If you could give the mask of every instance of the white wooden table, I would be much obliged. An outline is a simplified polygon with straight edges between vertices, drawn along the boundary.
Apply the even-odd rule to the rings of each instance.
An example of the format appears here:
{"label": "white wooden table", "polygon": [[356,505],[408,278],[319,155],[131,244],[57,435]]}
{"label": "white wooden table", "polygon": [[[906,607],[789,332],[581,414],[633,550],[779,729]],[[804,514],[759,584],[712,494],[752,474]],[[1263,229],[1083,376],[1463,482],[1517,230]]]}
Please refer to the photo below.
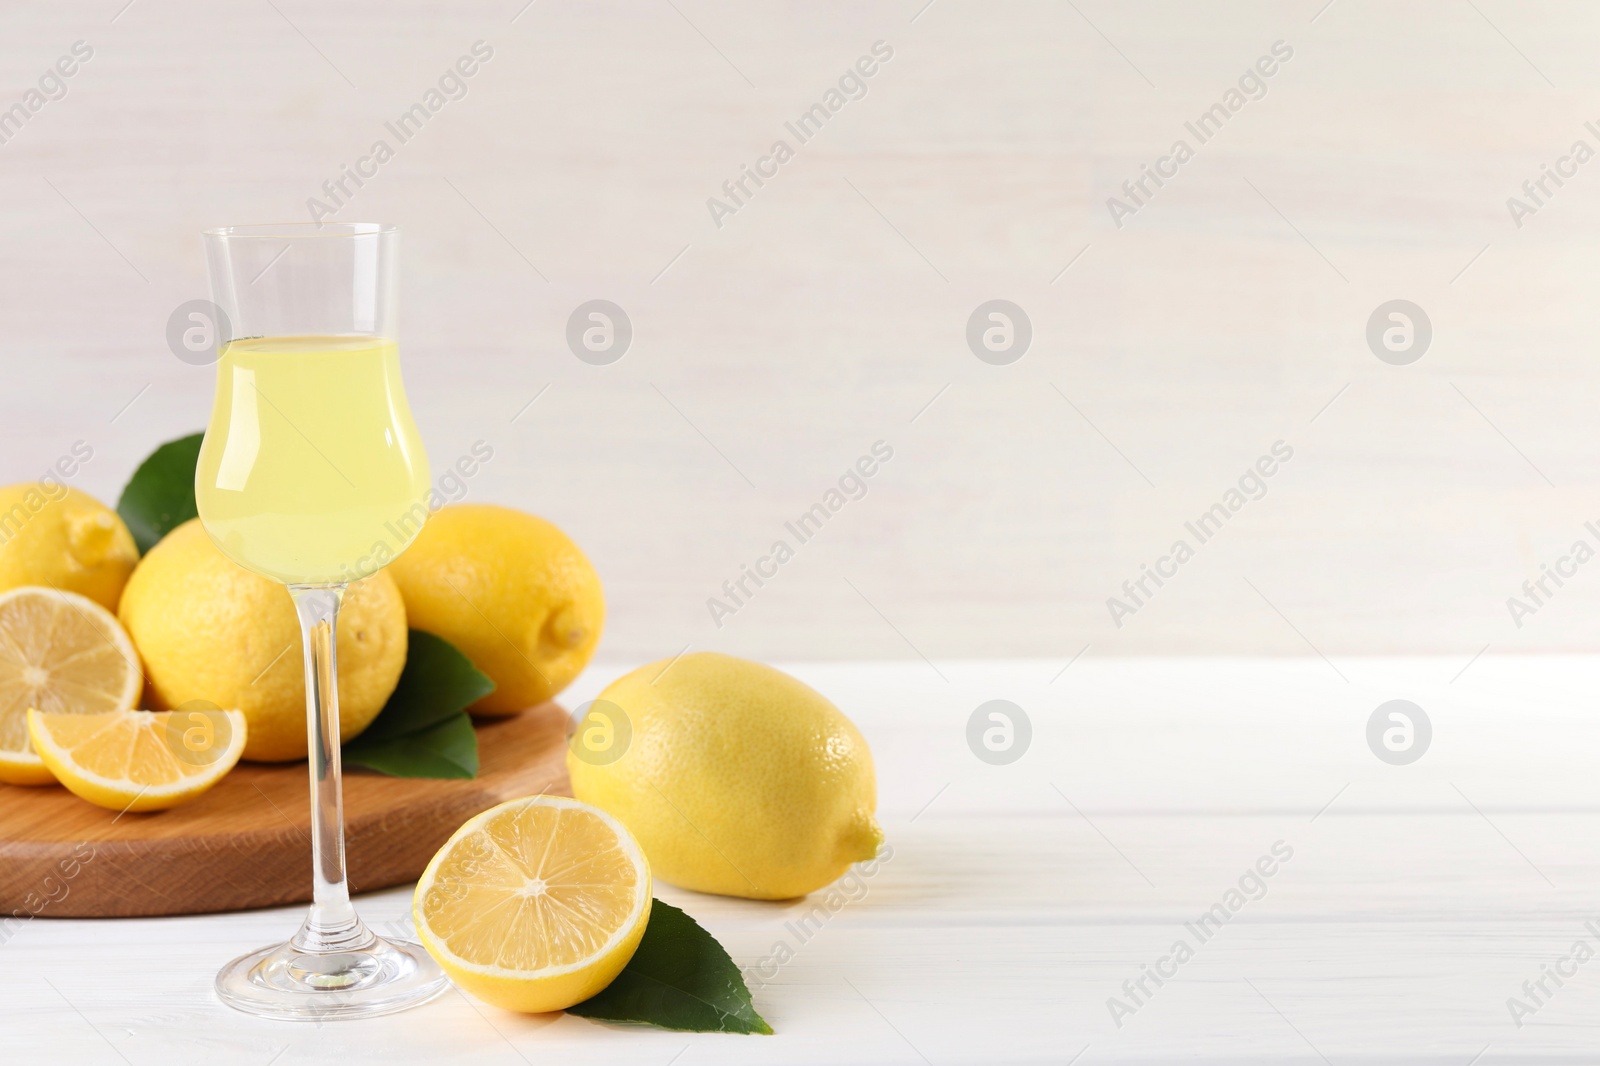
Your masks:
{"label": "white wooden table", "polygon": [[[803,943],[786,927],[805,907],[720,899],[659,886],[658,895],[690,911],[748,968],[787,940],[795,954],[755,995],[776,1037],[693,1035],[606,1026],[569,1016],[518,1017],[451,994],[407,1015],[320,1027],[264,1022],[223,1009],[211,994],[211,974],[228,958],[291,931],[294,909],[200,918],[102,922],[33,920],[0,949],[1,1046],[5,1063],[239,1064],[468,1062],[717,1063],[1200,1062],[1467,1063],[1592,1062],[1600,1055],[1600,961],[1582,965],[1518,1028],[1506,1006],[1580,939],[1600,947],[1584,922],[1600,918],[1600,809],[1592,780],[1600,729],[1592,704],[1600,659],[1520,657],[1465,659],[1097,660],[1090,654],[1059,674],[1065,661],[800,665],[789,669],[834,698],[862,726],[878,757],[881,817],[894,851],[864,891]],[[966,721],[979,704],[998,697],[1024,707],[1034,728],[1030,749],[1012,765],[984,764],[966,746]],[[1432,720],[1432,746],[1412,765],[1386,765],[1367,748],[1366,721],[1382,701],[1412,699]],[[1203,942],[1185,925],[1213,906],[1278,842],[1293,853],[1226,925]],[[1182,939],[1195,953],[1117,1026],[1106,1003]],[[363,898],[364,915],[379,926],[405,919],[410,892],[396,889]],[[592,668],[567,694],[573,703],[592,697],[625,663]]]}

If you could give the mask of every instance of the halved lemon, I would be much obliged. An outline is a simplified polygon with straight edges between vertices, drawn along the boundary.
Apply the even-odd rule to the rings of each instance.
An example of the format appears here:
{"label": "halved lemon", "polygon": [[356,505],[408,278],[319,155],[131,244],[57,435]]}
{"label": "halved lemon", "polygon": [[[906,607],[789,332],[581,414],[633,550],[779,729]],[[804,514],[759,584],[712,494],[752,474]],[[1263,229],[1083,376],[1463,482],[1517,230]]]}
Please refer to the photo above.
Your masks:
{"label": "halved lemon", "polygon": [[171,808],[200,796],[235,766],[245,746],[246,724],[242,711],[209,709],[161,712],[123,711],[92,715],[28,711],[27,720],[31,741],[51,773],[73,793],[97,805],[113,810],[138,812]]}
{"label": "halved lemon", "polygon": [[460,988],[493,1005],[520,1012],[555,1012],[589,998],[610,984],[632,958],[649,919],[652,883],[646,858],[631,834],[611,815],[572,799],[542,795],[506,802],[467,821],[431,860],[417,885],[412,908],[421,943]]}
{"label": "halved lemon", "polygon": [[0,594],[0,781],[24,785],[51,784],[55,780],[30,743],[25,713],[32,707],[51,713],[92,714],[128,710],[135,706],[144,684],[139,657],[126,632],[111,613],[85,596],[52,588],[25,586]]}

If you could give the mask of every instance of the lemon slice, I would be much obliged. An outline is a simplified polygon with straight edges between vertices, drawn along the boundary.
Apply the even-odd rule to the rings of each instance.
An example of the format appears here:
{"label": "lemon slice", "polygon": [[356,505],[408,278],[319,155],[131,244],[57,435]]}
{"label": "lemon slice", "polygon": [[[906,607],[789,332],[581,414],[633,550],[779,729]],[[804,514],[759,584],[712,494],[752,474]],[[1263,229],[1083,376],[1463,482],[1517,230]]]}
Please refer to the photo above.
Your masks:
{"label": "lemon slice", "polygon": [[651,904],[651,878],[644,854],[628,831],[610,814],[571,799],[541,795],[504,803],[471,819],[458,830],[431,861],[415,888],[413,911],[420,942],[460,988],[493,1005],[520,1012],[555,1012],[589,998],[608,985],[631,959],[646,927]]}
{"label": "lemon slice", "polygon": [[90,714],[127,710],[134,707],[144,684],[139,658],[129,637],[113,615],[83,595],[50,588],[24,586],[0,594],[0,781],[28,786],[55,782],[30,743],[25,714],[31,707],[52,713]]}
{"label": "lemon slice", "polygon": [[120,711],[93,715],[28,711],[27,720],[31,740],[47,768],[68,790],[96,805],[119,811],[148,811],[170,808],[198,797],[228,773],[238,761],[245,745],[246,720],[239,710]]}

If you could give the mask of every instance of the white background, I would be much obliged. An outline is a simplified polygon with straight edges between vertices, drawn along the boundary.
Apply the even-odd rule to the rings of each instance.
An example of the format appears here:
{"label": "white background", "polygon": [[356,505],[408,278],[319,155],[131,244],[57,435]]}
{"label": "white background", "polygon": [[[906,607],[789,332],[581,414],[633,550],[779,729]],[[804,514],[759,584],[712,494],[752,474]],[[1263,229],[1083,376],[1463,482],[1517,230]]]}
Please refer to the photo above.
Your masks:
{"label": "white background", "polygon": [[[1530,2],[1036,3],[373,2],[103,0],[0,8],[0,109],[82,39],[95,56],[0,152],[0,482],[33,478],[80,439],[96,451],[75,482],[109,501],[151,447],[204,425],[213,375],[167,350],[168,315],[205,292],[198,231],[219,224],[291,220],[479,39],[495,56],[335,217],[399,223],[405,232],[402,350],[412,402],[438,468],[483,438],[497,451],[469,492],[553,518],[592,555],[612,611],[597,661],[563,698],[589,699],[622,670],[693,646],[777,661],[836,700],[875,749],[882,819],[896,859],[756,1000],[780,1035],[764,1041],[639,1031],[490,1011],[457,994],[396,1018],[320,1030],[249,1020],[218,1005],[209,982],[222,961],[288,933],[295,910],[155,921],[30,921],[0,952],[5,1033],[23,1061],[279,1063],[440,1061],[793,1062],[1576,1062],[1594,1057],[1595,979],[1587,970],[1519,1029],[1506,1005],[1595,918],[1594,659],[1514,653],[1585,651],[1600,633],[1600,561],[1582,570],[1519,629],[1505,602],[1600,519],[1593,474],[1600,161],[1586,166],[1518,228],[1505,202],[1600,120],[1599,6]],[[1118,1029],[1106,1004],[1280,837],[1297,857],[1174,982]],[[715,627],[705,603],[880,438],[895,457],[745,608]],[[1146,607],[1117,628],[1105,603],[1280,439],[1295,457]],[[717,228],[705,204],[880,39],[895,56],[751,201]],[[1105,203],[1281,39],[1294,57],[1121,229]],[[803,909],[663,889],[750,966]],[[635,340],[620,363],[592,367],[566,348],[567,316],[595,297],[626,308]],[[1008,767],[980,763],[964,742],[973,708],[1002,697],[1032,715],[1033,747]],[[1025,308],[1035,337],[1020,362],[987,366],[965,346],[967,316],[997,297]],[[1374,707],[1400,697],[1427,708],[1433,746],[1409,767],[1379,762],[1365,740]],[[1398,298],[1425,308],[1434,340],[1411,366],[1381,363],[1363,336],[1374,308]],[[375,924],[404,921],[405,888],[361,900]]]}
{"label": "white background", "polygon": [[[1593,494],[1598,164],[1582,170],[1519,230],[1505,200],[1567,150],[1599,112],[1592,50],[1600,9],[1580,3],[1169,3],[707,3],[341,3],[9,3],[0,22],[0,107],[13,102],[78,39],[95,55],[0,154],[0,478],[31,478],[81,438],[96,450],[77,483],[109,501],[153,445],[204,426],[213,371],[176,360],[163,337],[173,308],[206,294],[198,232],[208,225],[307,218],[307,200],[383,136],[397,153],[335,218],[396,222],[405,230],[403,354],[413,405],[437,467],[483,438],[497,450],[469,497],[532,509],[565,527],[597,563],[612,611],[601,654],[635,662],[695,647],[782,658],[1114,655],[1132,653],[1435,653],[1450,657],[1590,647],[1600,625],[1600,567],[1575,579],[1519,630],[1505,602],[1600,516]],[[1296,457],[1146,608],[1117,628],[1105,603],[1279,438]],[[745,609],[715,627],[705,603],[879,438],[896,457]],[[1105,201],[1176,138],[1278,39],[1294,58],[1121,230]],[[895,56],[744,208],[717,228],[705,202],[776,139],[879,39]],[[617,301],[633,320],[633,347],[611,367],[580,363],[563,340],[568,314],[592,297]],[[964,344],[967,315],[994,297],[1018,302],[1033,320],[1032,348],[1010,367],[982,364]],[[1434,324],[1431,349],[1410,367],[1380,363],[1363,340],[1368,315],[1395,297],[1421,304]],[[478,39],[495,55],[411,142],[400,146],[384,129]]]}

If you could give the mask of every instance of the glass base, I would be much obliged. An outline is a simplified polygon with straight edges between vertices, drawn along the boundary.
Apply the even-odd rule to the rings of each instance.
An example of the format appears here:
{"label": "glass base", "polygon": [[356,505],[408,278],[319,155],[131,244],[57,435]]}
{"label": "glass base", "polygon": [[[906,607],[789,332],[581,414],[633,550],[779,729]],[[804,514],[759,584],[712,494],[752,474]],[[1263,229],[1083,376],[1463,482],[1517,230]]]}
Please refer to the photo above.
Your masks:
{"label": "glass base", "polygon": [[447,977],[418,944],[374,938],[359,949],[324,953],[308,952],[289,943],[269,947],[234,960],[220,972],[215,985],[220,999],[228,1006],[255,1015],[284,1020],[315,1021],[371,1017],[401,1011],[428,1001],[447,989]]}

